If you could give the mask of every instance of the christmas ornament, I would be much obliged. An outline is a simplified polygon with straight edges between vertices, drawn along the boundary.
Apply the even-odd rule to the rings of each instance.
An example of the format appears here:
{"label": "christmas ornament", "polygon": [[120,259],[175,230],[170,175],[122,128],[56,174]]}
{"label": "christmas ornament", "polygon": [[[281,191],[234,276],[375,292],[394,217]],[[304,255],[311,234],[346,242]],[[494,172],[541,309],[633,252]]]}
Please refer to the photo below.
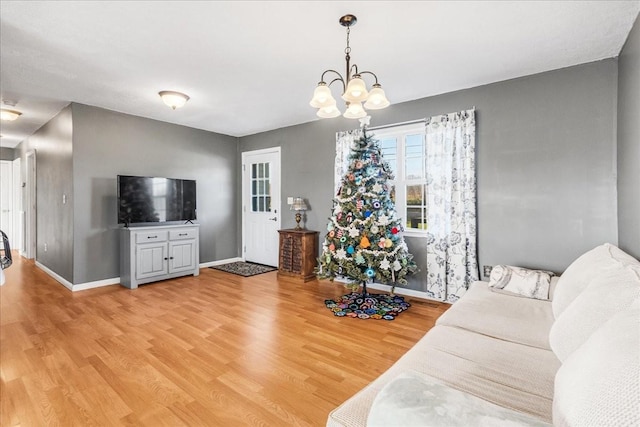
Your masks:
{"label": "christmas ornament", "polygon": [[393,245],[393,243],[391,239],[386,239],[385,242],[385,247],[387,248],[391,248]]}
{"label": "christmas ornament", "polygon": [[381,238],[378,243],[378,245],[380,248],[384,248],[385,246],[386,239],[385,238]]}
{"label": "christmas ornament", "polygon": [[358,237],[360,233],[358,229],[354,228],[350,228],[349,231],[349,237],[354,238]]}
{"label": "christmas ornament", "polygon": [[368,240],[367,236],[363,236],[360,242],[360,247],[364,248],[368,248],[370,245],[369,238]]}
{"label": "christmas ornament", "polygon": [[393,234],[397,234],[399,231],[397,227],[393,227],[391,230],[392,235]]}
{"label": "christmas ornament", "polygon": [[344,236],[340,238],[340,242],[343,243],[345,243],[347,240],[346,236]]}
{"label": "christmas ornament", "polygon": [[361,199],[356,202],[356,207],[358,210],[362,210],[364,204],[363,199],[362,201]]}
{"label": "christmas ornament", "polygon": [[356,265],[357,264],[364,264],[365,262],[365,260],[362,254],[358,253],[355,258]]}
{"label": "christmas ornament", "polygon": [[335,233],[334,229],[333,231],[332,229],[329,233],[329,237],[332,238],[334,237]]}
{"label": "christmas ornament", "polygon": [[380,262],[379,267],[384,270],[388,270],[390,267],[390,263],[388,259],[386,258],[385,258]]}
{"label": "christmas ornament", "polygon": [[382,185],[381,185],[378,183],[377,183],[372,186],[372,192],[376,193],[380,193],[382,190]]}
{"label": "christmas ornament", "polygon": [[333,243],[329,245],[329,250],[332,252],[336,251],[335,250],[335,246]]}
{"label": "christmas ornament", "polygon": [[393,264],[393,269],[396,271],[398,271],[402,269],[400,262],[397,260],[395,260]]}
{"label": "christmas ornament", "polygon": [[354,247],[350,245],[347,249],[347,253],[352,254],[355,252],[355,251]]}
{"label": "christmas ornament", "polygon": [[370,228],[370,232],[374,234],[376,234],[380,231],[379,230],[378,226],[374,224]]}
{"label": "christmas ornament", "polygon": [[366,218],[370,217],[372,213],[372,212],[368,210],[367,211],[366,210],[364,214],[365,218]]}
{"label": "christmas ornament", "polygon": [[381,205],[380,201],[378,200],[374,200],[372,204],[373,208],[376,209],[380,209]]}
{"label": "christmas ornament", "polygon": [[370,278],[375,276],[375,272],[370,266],[366,271],[365,269],[365,274]]}

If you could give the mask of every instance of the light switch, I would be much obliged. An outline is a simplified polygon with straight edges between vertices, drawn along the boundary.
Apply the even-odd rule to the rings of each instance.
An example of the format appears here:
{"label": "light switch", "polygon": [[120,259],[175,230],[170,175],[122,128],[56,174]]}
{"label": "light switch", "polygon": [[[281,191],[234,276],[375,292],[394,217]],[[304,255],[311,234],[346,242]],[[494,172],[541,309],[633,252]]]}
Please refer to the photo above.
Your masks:
{"label": "light switch", "polygon": [[287,204],[289,205],[293,204],[294,197],[287,197]]}

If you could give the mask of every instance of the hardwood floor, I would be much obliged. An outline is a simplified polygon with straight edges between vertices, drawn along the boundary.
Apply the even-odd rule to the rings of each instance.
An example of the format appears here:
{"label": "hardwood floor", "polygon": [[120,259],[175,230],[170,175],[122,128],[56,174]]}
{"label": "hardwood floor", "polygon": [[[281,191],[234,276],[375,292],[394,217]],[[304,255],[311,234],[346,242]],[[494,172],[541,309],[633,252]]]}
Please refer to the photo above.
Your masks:
{"label": "hardwood floor", "polygon": [[145,285],[134,291],[117,285],[72,293],[29,262],[15,255],[14,265],[5,271],[7,282],[0,289],[0,424],[4,426],[83,425],[170,425],[281,426],[286,425],[323,426],[329,412],[388,368],[428,330],[448,305],[411,299],[412,307],[393,321],[336,318],[324,306],[324,299],[333,299],[346,292],[340,284],[313,281],[306,283],[277,279],[276,272],[245,278],[206,268],[196,277],[188,277]]}

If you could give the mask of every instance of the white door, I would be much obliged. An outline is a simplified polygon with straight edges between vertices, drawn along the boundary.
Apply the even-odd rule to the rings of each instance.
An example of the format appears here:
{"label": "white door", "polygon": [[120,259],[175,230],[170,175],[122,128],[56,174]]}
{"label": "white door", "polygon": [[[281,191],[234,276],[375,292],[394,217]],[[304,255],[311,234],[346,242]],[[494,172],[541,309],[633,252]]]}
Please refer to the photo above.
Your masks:
{"label": "white door", "polygon": [[14,239],[12,242],[12,248],[22,253],[24,252],[24,237],[23,233],[24,229],[24,215],[22,199],[22,189],[21,166],[21,159],[19,157],[13,161],[13,209],[14,213],[13,218],[13,235]]}
{"label": "white door", "polygon": [[279,229],[281,224],[280,213],[280,147],[242,153],[243,173],[243,236],[244,258],[247,261],[273,266],[278,266]]}
{"label": "white door", "polygon": [[14,191],[13,182],[13,167],[11,161],[0,161],[0,229],[6,233],[13,248],[14,243],[13,228],[13,195]]}

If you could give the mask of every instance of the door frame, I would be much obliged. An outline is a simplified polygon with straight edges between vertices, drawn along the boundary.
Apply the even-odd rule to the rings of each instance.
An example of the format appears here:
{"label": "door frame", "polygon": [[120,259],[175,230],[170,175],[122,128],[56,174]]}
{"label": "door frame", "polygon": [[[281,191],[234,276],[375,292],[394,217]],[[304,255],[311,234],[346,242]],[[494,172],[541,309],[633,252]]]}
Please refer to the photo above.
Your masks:
{"label": "door frame", "polygon": [[25,195],[23,199],[23,206],[25,213],[25,251],[24,256],[28,259],[32,259],[36,257],[36,243],[37,239],[36,218],[37,211],[36,200],[37,185],[36,180],[37,175],[36,168],[36,153],[34,149],[26,153],[25,176]]}
{"label": "door frame", "polygon": [[18,251],[22,255],[24,252],[24,227],[25,229],[24,219],[23,196],[22,191],[23,185],[21,165],[23,160],[19,157],[13,160],[13,193],[14,223],[14,227],[13,231],[14,235],[14,249]]}
{"label": "door frame", "polygon": [[241,259],[246,262],[246,205],[245,201],[248,196],[247,191],[248,193],[246,174],[249,172],[246,167],[246,160],[247,156],[268,154],[277,154],[279,160],[278,164],[279,170],[278,190],[279,200],[272,200],[272,205],[275,209],[276,205],[278,210],[276,217],[276,229],[281,229],[281,225],[282,211],[281,206],[282,194],[281,190],[282,186],[282,164],[281,147],[279,146],[269,148],[247,151],[241,153],[241,176],[242,188],[241,203],[242,225]]}

